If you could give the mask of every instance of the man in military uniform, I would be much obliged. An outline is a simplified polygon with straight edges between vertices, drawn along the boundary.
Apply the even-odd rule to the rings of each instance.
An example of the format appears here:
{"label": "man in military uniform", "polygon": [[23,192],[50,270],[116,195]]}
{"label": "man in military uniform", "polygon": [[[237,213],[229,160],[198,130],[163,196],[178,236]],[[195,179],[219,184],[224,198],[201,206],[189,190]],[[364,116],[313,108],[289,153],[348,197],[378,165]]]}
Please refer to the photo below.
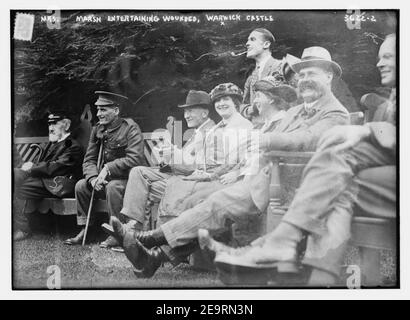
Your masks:
{"label": "man in military uniform", "polygon": [[[62,197],[71,195],[74,191],[75,182],[81,177],[81,165],[83,158],[83,150],[76,140],[74,140],[70,134],[71,128],[71,120],[64,112],[60,111],[49,115],[48,119],[49,131],[49,140],[52,144],[45,152],[41,154],[37,163],[29,162],[24,162],[20,168],[14,168],[14,173],[15,193],[18,198],[26,200],[33,200],[54,197]],[[16,212],[15,221],[14,220],[16,229],[13,235],[13,240],[18,241],[26,238],[31,234],[28,221],[24,211]]]}
{"label": "man in military uniform", "polygon": [[[132,168],[139,165],[145,165],[143,138],[140,128],[132,119],[121,118],[119,115],[121,107],[127,103],[128,98],[124,96],[109,92],[101,91],[95,91],[100,96],[95,104],[97,107],[97,116],[99,119],[97,126],[93,128],[91,135],[90,140],[83,164],[84,179],[80,180],[76,185],[75,190],[75,195],[78,207],[77,224],[83,227],[76,237],[68,239],[63,243],[73,245],[81,243],[84,236],[88,210],[90,203],[92,191],[94,188],[96,198],[106,198],[108,210],[110,215],[114,215],[119,213],[122,207],[123,197],[129,173]],[[90,218],[90,225],[94,222]]]}

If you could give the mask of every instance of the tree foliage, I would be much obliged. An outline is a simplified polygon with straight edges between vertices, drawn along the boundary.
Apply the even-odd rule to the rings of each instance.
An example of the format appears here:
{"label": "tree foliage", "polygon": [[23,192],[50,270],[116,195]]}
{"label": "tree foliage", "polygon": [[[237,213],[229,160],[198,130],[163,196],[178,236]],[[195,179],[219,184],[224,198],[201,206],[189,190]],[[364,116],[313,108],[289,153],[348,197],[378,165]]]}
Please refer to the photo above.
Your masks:
{"label": "tree foliage", "polygon": [[[249,33],[255,28],[264,27],[272,31],[277,39],[273,52],[274,57],[280,58],[288,52],[299,57],[306,46],[319,45],[328,48],[334,60],[340,63],[343,69],[343,78],[356,99],[378,86],[378,75],[375,66],[378,46],[368,34],[373,34],[382,37],[387,33],[385,12],[372,12],[379,21],[372,24],[365,22],[360,30],[348,30],[344,18],[345,12],[287,12],[283,11],[265,12],[240,12],[243,18],[248,14],[274,16],[274,22],[230,21],[225,23],[206,21],[204,12],[159,12],[150,14],[196,15],[200,17],[202,23],[168,22],[149,23],[145,22],[109,22],[105,17],[113,12],[86,12],[62,11],[61,29],[50,29],[45,22],[41,22],[41,17],[46,15],[45,11],[29,12],[36,15],[32,42],[13,40],[14,111],[16,121],[25,125],[28,120],[43,119],[47,111],[54,108],[64,108],[79,116],[85,104],[93,104],[95,100],[94,90],[108,90],[127,95],[133,103],[124,112],[136,119],[145,132],[164,125],[168,115],[182,116],[176,105],[183,103],[188,90],[195,89],[209,91],[216,85],[223,82],[233,82],[243,87],[247,70],[252,66],[252,62],[244,57],[232,57],[229,52],[243,50]],[[101,23],[79,22],[75,17],[92,14],[103,18]],[[115,12],[115,15],[143,14],[143,12]],[[210,54],[198,60],[205,52]],[[215,14],[228,14],[225,12],[215,12]]]}

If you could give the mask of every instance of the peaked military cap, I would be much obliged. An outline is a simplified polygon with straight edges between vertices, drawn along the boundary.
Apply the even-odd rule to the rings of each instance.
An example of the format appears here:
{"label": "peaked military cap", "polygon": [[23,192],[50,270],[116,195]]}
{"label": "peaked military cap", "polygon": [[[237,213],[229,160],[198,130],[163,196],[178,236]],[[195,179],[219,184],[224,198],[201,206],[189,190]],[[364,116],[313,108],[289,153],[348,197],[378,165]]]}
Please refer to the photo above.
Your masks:
{"label": "peaked military cap", "polygon": [[97,100],[95,103],[96,106],[108,106],[106,107],[112,106],[116,106],[121,105],[128,102],[129,101],[128,97],[118,94],[110,92],[104,91],[94,91],[96,92],[94,93],[99,95]]}
{"label": "peaked military cap", "polygon": [[68,114],[68,113],[63,110],[56,110],[52,112],[48,115],[48,123],[50,124],[54,124],[63,119],[70,119],[71,121],[71,118]]}

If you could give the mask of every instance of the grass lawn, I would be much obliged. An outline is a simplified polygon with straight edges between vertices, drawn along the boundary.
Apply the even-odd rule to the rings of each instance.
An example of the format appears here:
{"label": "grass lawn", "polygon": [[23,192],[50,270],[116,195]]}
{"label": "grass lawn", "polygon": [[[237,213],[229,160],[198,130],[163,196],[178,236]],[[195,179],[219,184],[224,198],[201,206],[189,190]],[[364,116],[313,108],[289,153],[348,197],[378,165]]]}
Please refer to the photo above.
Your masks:
{"label": "grass lawn", "polygon": [[50,275],[46,270],[53,265],[58,266],[61,272],[61,289],[102,288],[162,288],[167,287],[172,288],[191,287],[189,288],[222,287],[222,283],[218,280],[216,272],[203,272],[196,270],[186,263],[174,268],[168,263],[156,273],[152,279],[137,279],[132,272],[132,266],[126,258],[124,254],[110,250],[99,248],[98,243],[94,243],[84,246],[68,246],[63,244],[64,238],[53,235],[41,234],[14,244],[13,284],[15,289],[47,289],[47,282]]}
{"label": "grass lawn", "polygon": [[[77,231],[75,227],[75,217],[60,217],[44,215],[36,218],[36,224],[31,226],[35,231],[32,237],[13,244],[13,289],[48,289],[47,283],[53,271],[46,272],[50,266],[58,266],[60,272],[62,289],[106,289],[123,288],[127,289],[168,288],[227,288],[219,279],[216,272],[209,272],[201,271],[186,263],[175,267],[168,263],[161,267],[151,279],[137,279],[133,272],[132,266],[123,253],[101,248],[97,244],[106,237],[99,227],[101,221],[95,224],[97,227],[91,228],[86,246],[69,246],[62,244],[65,239],[74,235]],[[393,286],[396,282],[396,259],[387,251],[382,251],[382,260],[381,271],[386,286]],[[345,264],[356,264],[359,258],[358,251],[354,248],[350,248],[346,255]]]}

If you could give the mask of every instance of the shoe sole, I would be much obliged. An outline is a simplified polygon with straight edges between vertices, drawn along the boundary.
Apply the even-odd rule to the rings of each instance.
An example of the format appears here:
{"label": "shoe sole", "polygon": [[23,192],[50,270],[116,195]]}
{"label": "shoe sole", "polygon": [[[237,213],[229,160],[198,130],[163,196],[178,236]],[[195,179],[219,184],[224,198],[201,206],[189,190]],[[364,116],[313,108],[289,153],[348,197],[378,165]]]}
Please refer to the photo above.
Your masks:
{"label": "shoe sole", "polygon": [[109,224],[105,223],[101,225],[101,227],[104,231],[105,232],[110,235],[114,237],[116,237],[116,232],[115,234],[113,227]]}
{"label": "shoe sole", "polygon": [[234,265],[222,262],[214,262],[217,269],[219,279],[225,284],[230,285],[267,285],[269,281],[273,279],[277,273],[277,269],[272,267],[266,268],[250,268],[252,267]]}

